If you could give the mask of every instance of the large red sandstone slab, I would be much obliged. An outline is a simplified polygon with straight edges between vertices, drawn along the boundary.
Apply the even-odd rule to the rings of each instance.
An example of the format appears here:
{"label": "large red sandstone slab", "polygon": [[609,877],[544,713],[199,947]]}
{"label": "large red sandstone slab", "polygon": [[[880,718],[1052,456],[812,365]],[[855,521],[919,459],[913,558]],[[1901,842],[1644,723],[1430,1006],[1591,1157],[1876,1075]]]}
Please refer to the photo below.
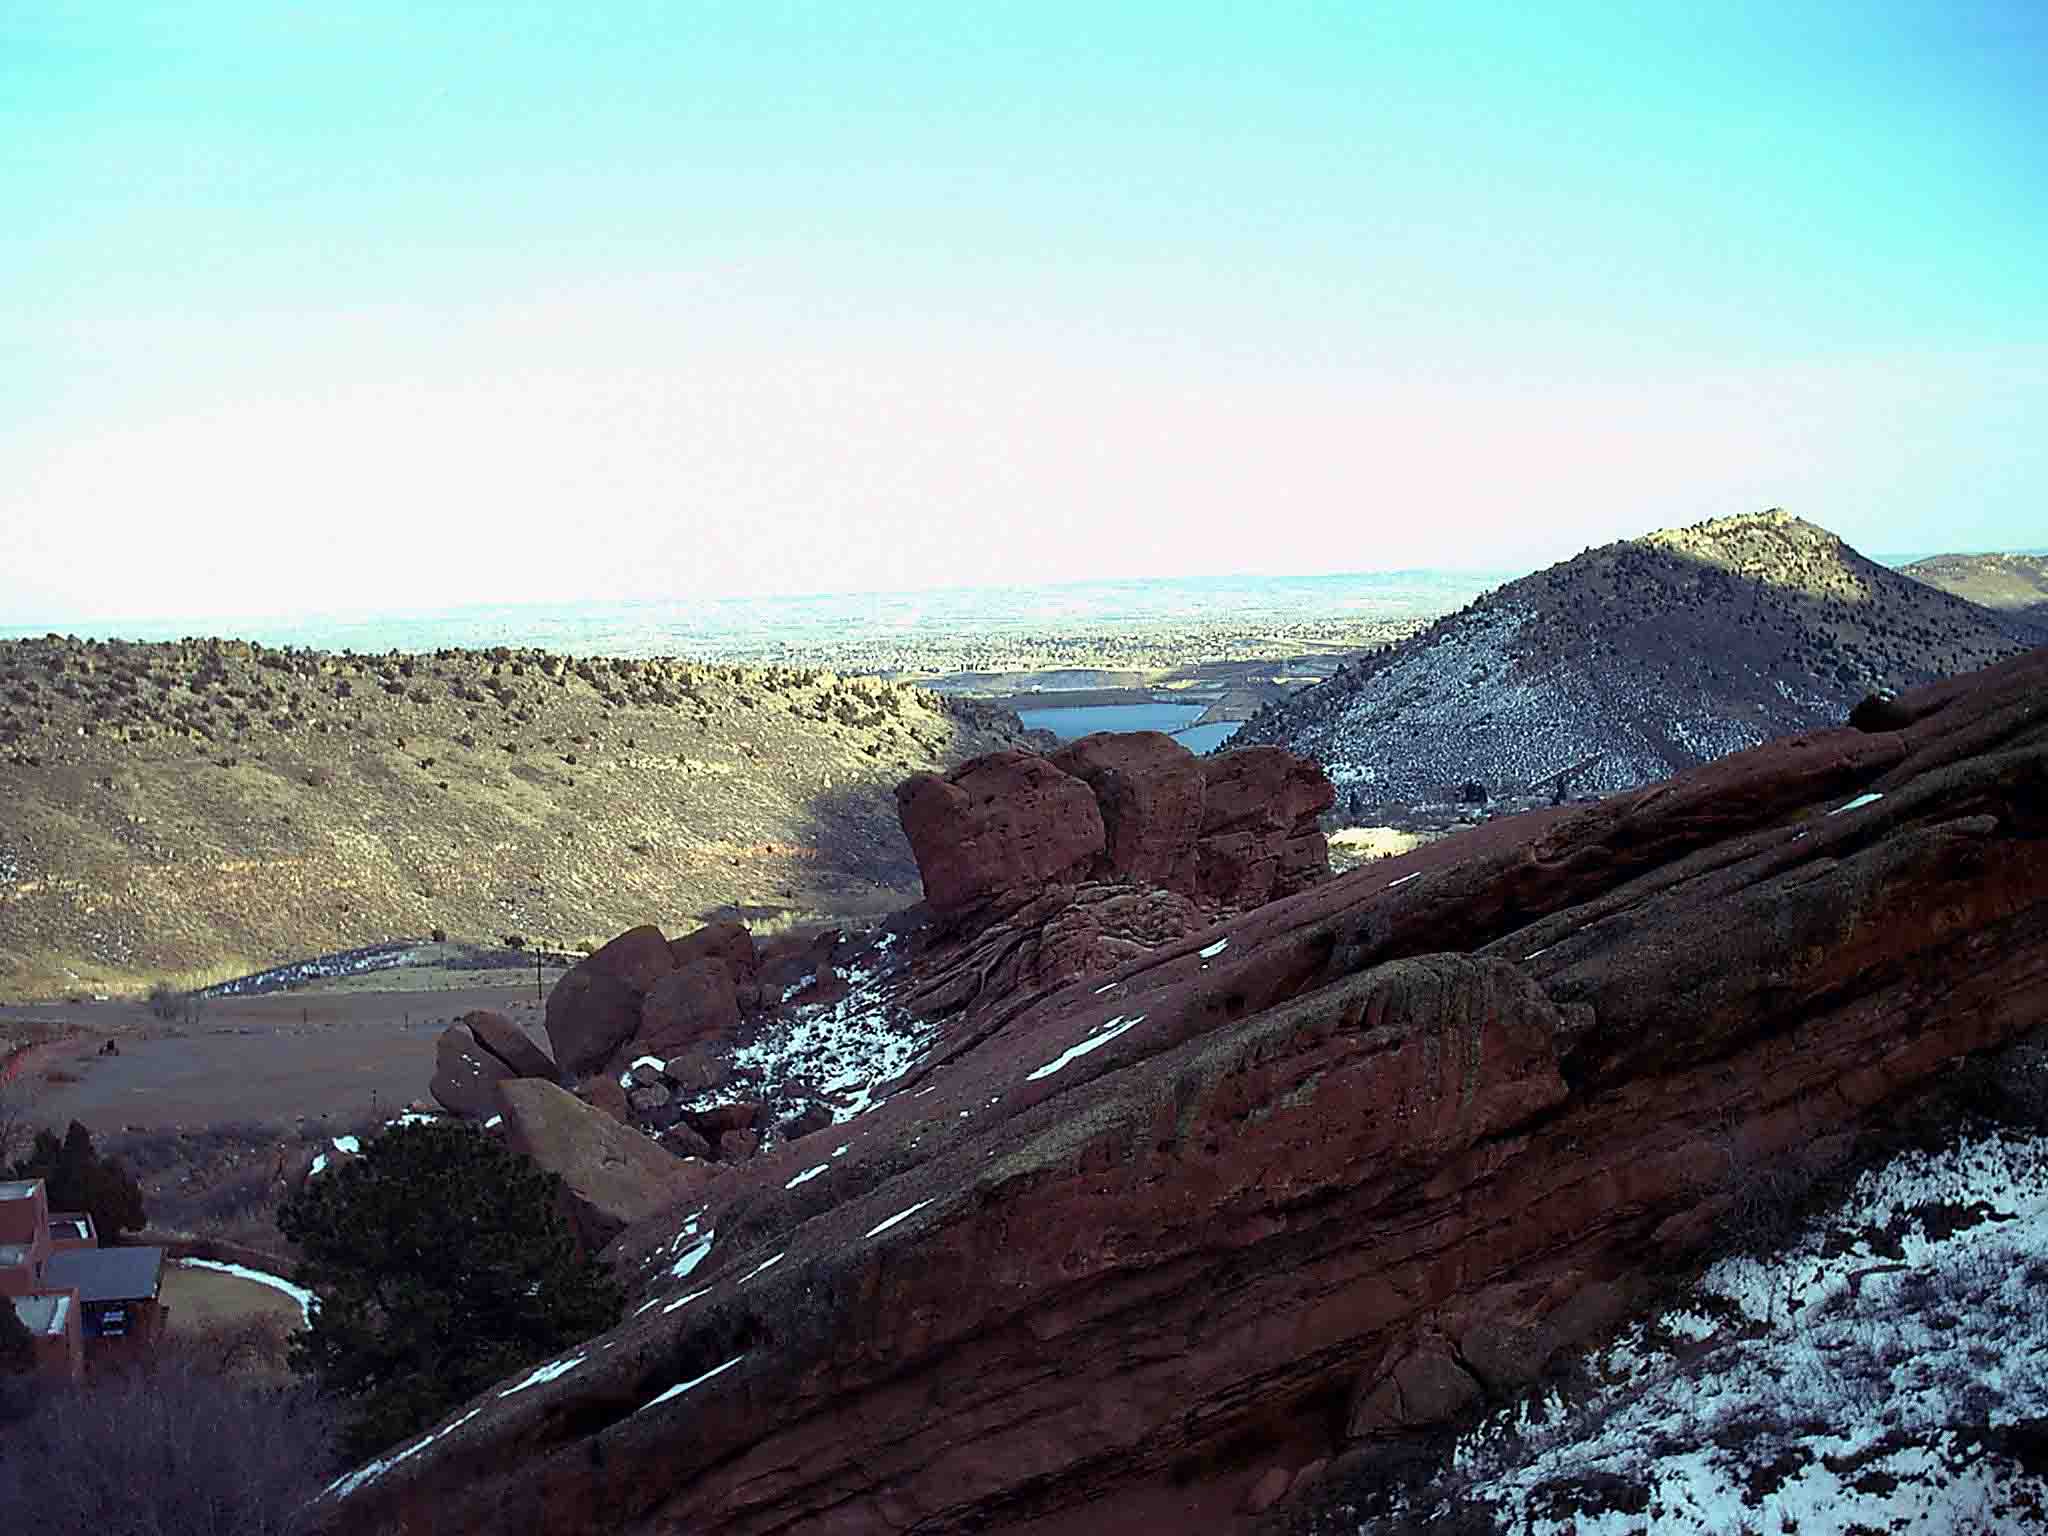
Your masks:
{"label": "large red sandstone slab", "polygon": [[487,1396],[473,1420],[324,1513],[328,1526],[425,1532],[587,1530],[1128,1532],[1174,1508],[1224,1530],[1277,1453],[1239,1461],[1242,1445],[1282,1448],[1299,1464],[1515,1385],[1617,1312],[1648,1255],[1678,1251],[1709,1229],[1741,1169],[1767,1166],[1909,1092],[1954,1059],[2048,1024],[2048,653],[1927,706],[1908,695],[1903,729],[1783,742],[1588,810],[1519,817],[1315,887],[1016,1007],[942,1045],[919,1079],[868,1116],[760,1160],[705,1191],[695,1226],[672,1214],[628,1230],[609,1251],[648,1305],[560,1378],[508,1399]]}
{"label": "large red sandstone slab", "polygon": [[581,1241],[596,1252],[627,1226],[667,1208],[701,1188],[708,1176],[701,1166],[684,1162],[608,1114],[542,1079],[504,1079],[496,1087],[509,1145],[562,1179],[566,1211]]}

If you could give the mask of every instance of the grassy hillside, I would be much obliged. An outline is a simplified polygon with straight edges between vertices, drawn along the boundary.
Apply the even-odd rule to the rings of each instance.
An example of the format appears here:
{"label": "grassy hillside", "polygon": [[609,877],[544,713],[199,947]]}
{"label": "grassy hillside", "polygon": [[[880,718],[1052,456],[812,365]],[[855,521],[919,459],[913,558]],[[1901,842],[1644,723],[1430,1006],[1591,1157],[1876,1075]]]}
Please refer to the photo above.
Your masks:
{"label": "grassy hillside", "polygon": [[809,670],[701,666],[674,660],[577,660],[530,650],[369,656],[278,650],[226,639],[149,645],[50,638],[0,644],[0,999],[132,990],[166,975],[188,985],[310,953],[445,929],[454,938],[493,940],[509,934],[566,945],[648,919],[673,927],[731,908],[760,923],[857,914],[913,896],[916,872],[896,824],[892,788],[905,774],[986,751],[1012,738],[1015,718],[897,685]]}
{"label": "grassy hillside", "polygon": [[2041,640],[2048,643],[2048,555],[1991,553],[1972,555],[1939,555],[1917,560],[1901,568],[1904,575],[1991,609],[2005,612],[2031,624]]}

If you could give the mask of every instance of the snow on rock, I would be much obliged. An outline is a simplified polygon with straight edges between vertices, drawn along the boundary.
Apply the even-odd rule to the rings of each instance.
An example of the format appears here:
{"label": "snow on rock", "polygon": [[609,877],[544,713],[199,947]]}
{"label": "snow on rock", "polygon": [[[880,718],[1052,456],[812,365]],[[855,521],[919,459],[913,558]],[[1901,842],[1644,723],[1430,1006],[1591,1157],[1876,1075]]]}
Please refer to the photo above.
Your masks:
{"label": "snow on rock", "polygon": [[643,1412],[679,1396],[706,1382],[739,1364],[745,1358],[744,1354],[735,1357],[694,1378],[673,1385],[642,1406],[637,1412]]}
{"label": "snow on rock", "polygon": [[1857,796],[1834,810],[1829,812],[1829,816],[1835,816],[1856,810],[1877,802],[1883,798],[1882,792],[1868,792]]}
{"label": "snow on rock", "polygon": [[345,1498],[366,1483],[423,1450],[476,1417],[483,1410],[479,1407],[471,1409],[460,1418],[392,1456],[375,1460],[334,1480],[325,1491],[337,1498]]}
{"label": "snow on rock", "polygon": [[787,1181],[784,1186],[785,1189],[793,1189],[817,1177],[827,1171],[830,1162],[819,1164],[804,1170]]}
{"label": "snow on rock", "polygon": [[779,1263],[786,1255],[786,1250],[777,1253],[757,1266],[739,1279],[736,1283],[742,1285]]}
{"label": "snow on rock", "polygon": [[500,1398],[509,1397],[528,1388],[554,1380],[566,1374],[587,1359],[587,1354],[578,1354],[572,1357],[547,1363],[535,1368],[530,1374],[515,1385],[497,1393]]}
{"label": "snow on rock", "polygon": [[1120,1017],[1112,1019],[1087,1039],[1063,1052],[1060,1056],[1028,1073],[1026,1081],[1037,1081],[1055,1074],[1075,1060],[1107,1044],[1143,1021],[1144,1015],[1137,1015],[1126,1020]]}
{"label": "snow on rock", "polygon": [[863,1234],[863,1240],[875,1237],[889,1230],[931,1204],[932,1200],[927,1198],[887,1218]]}
{"label": "snow on rock", "polygon": [[[1197,951],[1201,959],[1211,959],[1222,953],[1228,947],[1229,941],[1227,937]],[[1098,992],[1109,990],[1106,988],[1098,989]]]}
{"label": "snow on rock", "polygon": [[[846,994],[835,1002],[801,1005],[766,1026],[756,1040],[735,1050],[730,1061],[735,1075],[760,1083],[759,1096],[772,1103],[792,1102],[782,1085],[801,1080],[828,1095],[834,1123],[844,1123],[872,1107],[876,1088],[900,1076],[927,1051],[937,1034],[936,1025],[923,1024],[890,998],[895,971],[884,963],[888,948],[877,939],[870,963],[849,965],[845,970]],[[710,1108],[722,1095],[710,1093],[689,1107]]]}
{"label": "snow on rock", "polygon": [[[1592,1386],[1570,1403],[1555,1393],[1494,1415],[1460,1440],[1439,1496],[1491,1505],[1500,1529],[1536,1536],[1776,1532],[1837,1536],[1859,1531],[1964,1534],[2048,1529],[2048,1479],[2015,1463],[2003,1435],[2048,1415],[2048,1139],[2005,1135],[1965,1140],[1942,1153],[1909,1153],[1861,1179],[1846,1202],[1776,1256],[1726,1258],[1709,1268],[1686,1303],[1628,1331],[1590,1359]],[[1364,1536],[1384,1529],[1371,1520],[1355,1528]]]}

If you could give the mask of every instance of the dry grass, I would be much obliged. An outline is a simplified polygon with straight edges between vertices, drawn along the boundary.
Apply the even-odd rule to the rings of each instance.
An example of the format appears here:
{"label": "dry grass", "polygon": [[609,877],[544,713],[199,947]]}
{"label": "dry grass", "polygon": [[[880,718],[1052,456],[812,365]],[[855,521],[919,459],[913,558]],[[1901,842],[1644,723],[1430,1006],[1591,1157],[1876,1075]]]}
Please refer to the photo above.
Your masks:
{"label": "dry grass", "polygon": [[732,906],[797,924],[871,899],[878,888],[912,895],[916,875],[895,820],[893,786],[909,773],[954,762],[1010,740],[1001,730],[971,728],[943,700],[909,687],[815,671],[702,666],[672,661],[579,661],[528,650],[372,657],[277,651],[224,640],[158,645],[38,640],[0,644],[0,896],[0,998],[139,992],[161,980],[184,992],[289,959],[442,930],[467,941],[496,943],[512,932],[556,947],[649,920],[674,928]]}

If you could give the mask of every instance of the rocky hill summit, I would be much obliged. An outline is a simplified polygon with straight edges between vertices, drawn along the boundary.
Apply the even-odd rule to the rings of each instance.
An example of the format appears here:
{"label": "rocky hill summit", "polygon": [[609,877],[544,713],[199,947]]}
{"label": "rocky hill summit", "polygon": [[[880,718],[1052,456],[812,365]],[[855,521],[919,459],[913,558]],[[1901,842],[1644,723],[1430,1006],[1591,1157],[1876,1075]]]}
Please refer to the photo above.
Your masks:
{"label": "rocky hill summit", "polygon": [[1235,741],[1275,744],[1318,760],[1338,788],[1340,811],[1350,816],[1472,796],[1534,803],[1632,788],[1775,737],[1840,720],[1867,693],[1901,691],[2010,656],[2031,641],[2011,620],[1881,567],[1813,523],[1773,510],[1715,520],[1604,546],[1496,589],[1397,646],[1357,659],[1333,678],[1250,720]]}
{"label": "rocky hill summit", "polygon": [[1900,567],[1902,574],[1989,609],[2010,614],[2029,627],[2035,643],[2048,643],[2048,556],[2033,554],[1984,553],[1968,555],[1948,554],[1928,557]]}
{"label": "rocky hill summit", "polygon": [[280,960],[439,930],[472,941],[516,936],[561,947],[614,932],[650,906],[681,916],[743,915],[757,922],[872,915],[915,894],[916,868],[890,808],[889,791],[905,774],[950,765],[1022,739],[1014,715],[895,684],[818,670],[700,665],[678,660],[581,659],[529,649],[366,655],[284,650],[217,638],[157,645],[51,638],[0,644],[0,997],[133,990],[165,977],[187,986],[257,970]]}
{"label": "rocky hill summit", "polygon": [[[495,1091],[523,1146],[563,1145],[625,1221],[603,1252],[630,1290],[626,1319],[337,1481],[312,1511],[330,1533],[991,1532],[1249,1531],[1379,1475],[1390,1446],[1526,1392],[1557,1360],[1609,1332],[1783,1167],[1828,1158],[1967,1060],[2048,1028],[2048,651],[1905,692],[1881,712],[1736,754],[1594,806],[1533,810],[1238,910],[1166,886],[1209,820],[1181,803],[1192,782],[1169,756],[1109,750],[1126,782],[1090,781],[1100,843],[1076,794],[1035,769],[983,799],[979,765],[949,776],[953,825],[993,828],[975,868],[1018,871],[1019,889],[897,919],[822,947],[776,998],[774,1028],[723,1053],[735,1072],[783,1051],[812,1061],[823,1113],[713,1159],[679,1157],[652,1214],[630,1214],[605,1137],[639,1135],[551,1083],[512,1075]],[[625,935],[592,958],[579,1012],[645,1029],[665,988],[724,999],[723,979],[763,987],[725,936],[691,936],[684,956],[656,930]],[[1060,926],[1116,902],[1166,919],[1109,945],[1058,946]],[[1724,1460],[1745,1491],[1790,1475],[1737,1427],[1692,1451]],[[1551,1509],[1644,1509],[1642,1490],[1585,1479],[1544,1493]],[[591,1063],[673,1079],[673,1062],[622,1062],[623,1035],[582,1052]],[[1109,802],[1136,812],[1129,839],[1110,834]],[[559,1062],[583,1051],[549,1014]],[[923,816],[930,784],[900,798]]]}

